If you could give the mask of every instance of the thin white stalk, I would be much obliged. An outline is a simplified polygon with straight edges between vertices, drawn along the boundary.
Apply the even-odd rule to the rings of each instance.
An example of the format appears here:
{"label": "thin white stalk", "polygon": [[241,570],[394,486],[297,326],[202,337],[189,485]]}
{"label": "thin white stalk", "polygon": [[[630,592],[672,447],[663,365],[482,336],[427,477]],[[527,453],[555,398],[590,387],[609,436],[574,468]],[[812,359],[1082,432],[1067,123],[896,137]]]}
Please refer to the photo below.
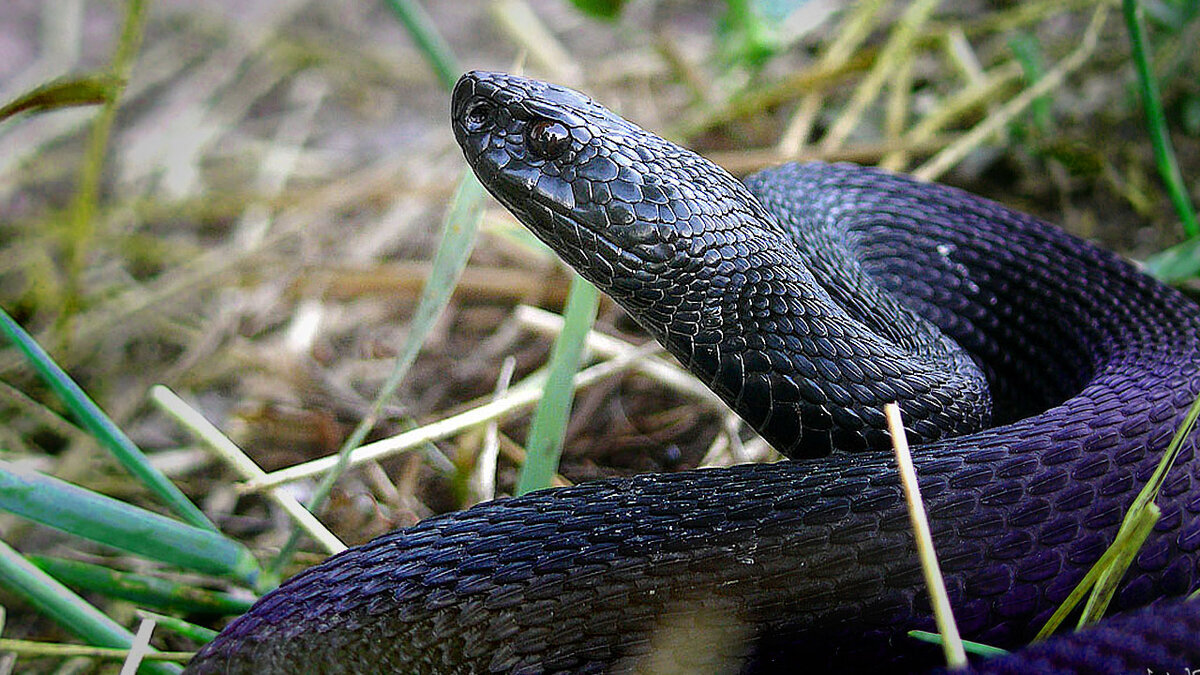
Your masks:
{"label": "thin white stalk", "polygon": [[[157,385],[151,391],[152,400],[216,451],[219,456],[245,478],[250,480],[264,478],[268,475],[235,444],[199,412],[184,401],[165,386]],[[337,553],[347,548],[345,544],[325,526],[294,497],[285,490],[273,488],[268,496],[278,505],[309,535],[331,554]]]}
{"label": "thin white stalk", "polygon": [[[505,396],[461,413],[358,448],[349,454],[348,467],[394,455],[424,444],[451,436],[534,405],[542,395],[544,376],[530,378],[511,388]],[[256,492],[321,474],[333,466],[339,459],[335,456],[328,456],[250,479],[238,487],[243,493]],[[657,346],[653,343],[632,352],[598,364],[579,372],[573,380],[576,389],[592,384],[623,370],[652,351]]]}
{"label": "thin white stalk", "polygon": [[922,570],[929,592],[937,626],[942,636],[942,646],[949,668],[964,668],[967,664],[966,653],[955,621],[942,574],[937,560],[927,516],[922,499],[904,428],[899,407],[895,402],[884,405],[884,410],[896,457],[902,486],[904,491]]}

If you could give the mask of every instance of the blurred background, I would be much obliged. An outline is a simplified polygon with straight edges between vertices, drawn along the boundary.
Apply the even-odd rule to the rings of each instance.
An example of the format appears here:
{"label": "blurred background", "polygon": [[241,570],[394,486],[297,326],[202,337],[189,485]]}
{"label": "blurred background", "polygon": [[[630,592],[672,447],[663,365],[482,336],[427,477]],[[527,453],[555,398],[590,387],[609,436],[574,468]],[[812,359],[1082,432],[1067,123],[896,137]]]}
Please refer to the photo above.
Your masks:
{"label": "blurred background", "polygon": [[[125,59],[129,81],[97,80],[118,95],[107,139],[96,140],[101,108],[90,104],[0,120],[0,303],[230,537],[269,557],[288,539],[289,521],[270,500],[237,489],[242,477],[148,400],[150,387],[163,383],[188,400],[268,472],[334,454],[368,411],[406,337],[465,164],[449,130],[447,79],[466,69],[513,70],[576,87],[644,127],[705,154],[739,176],[787,160],[856,161],[950,183],[1044,218],[1135,259],[1153,258],[1185,238],[1180,217],[1157,168],[1122,6],[1093,0],[845,3],[827,0],[752,2],[505,0],[426,3],[281,0],[145,3],[139,23],[128,4],[107,0],[13,0],[0,7],[0,105],[64,76],[102,75]],[[561,312],[569,275],[489,198],[468,265],[418,356],[366,440],[386,438],[417,424],[445,418],[491,396],[509,357],[514,381],[544,366],[554,338],[521,305]],[[568,426],[559,482],[772,458],[772,452],[708,399],[635,368],[580,390]],[[525,405],[498,417],[496,465],[478,459],[489,435],[478,426],[348,472],[335,486],[321,520],[348,545],[499,493],[511,495],[531,409]],[[16,351],[0,346],[0,457],[134,504],[162,510],[66,413]],[[1200,30],[1196,0],[1144,0],[1148,53],[1186,192],[1200,194]],[[54,554],[127,570],[154,570],[152,565],[0,513],[3,541],[25,553]],[[6,636],[58,640],[67,633],[9,593]],[[597,329],[637,345],[647,340],[621,311],[602,300]],[[441,38],[453,60],[436,65],[437,46],[413,40],[412,16]],[[305,539],[287,573],[325,556]],[[110,615],[129,626],[131,604],[96,598]],[[55,670],[59,659],[22,659],[16,669]],[[304,479],[288,488],[305,499],[315,483]]]}

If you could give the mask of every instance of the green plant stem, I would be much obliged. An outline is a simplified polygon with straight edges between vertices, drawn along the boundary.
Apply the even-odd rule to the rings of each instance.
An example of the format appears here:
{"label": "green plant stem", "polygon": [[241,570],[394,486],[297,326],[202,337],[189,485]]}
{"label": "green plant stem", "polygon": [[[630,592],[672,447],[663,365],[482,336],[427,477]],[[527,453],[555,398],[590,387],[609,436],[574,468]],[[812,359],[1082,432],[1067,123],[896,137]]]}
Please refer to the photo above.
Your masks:
{"label": "green plant stem", "polygon": [[443,88],[448,91],[452,89],[462,71],[449,45],[440,34],[426,12],[416,0],[387,0],[388,5],[405,27],[432,68]]}
{"label": "green plant stem", "polygon": [[537,406],[526,443],[527,456],[518,479],[516,490],[518,495],[550,486],[558,467],[567,423],[574,396],[573,380],[579,368],[587,337],[591,329],[598,306],[598,290],[591,284],[572,272],[572,281],[564,314],[564,327],[553,347],[544,394]]}
{"label": "green plant stem", "polygon": [[1168,132],[1157,83],[1154,77],[1146,48],[1146,38],[1143,17],[1144,10],[1138,0],[1123,0],[1123,11],[1131,42],[1132,54],[1139,81],[1139,88],[1158,168],[1172,202],[1181,220],[1185,234],[1189,237],[1200,236],[1200,229],[1195,210],[1185,187]]}
{"label": "green plant stem", "polygon": [[81,278],[95,230],[94,220],[105,156],[119,101],[133,66],[134,59],[142,39],[147,4],[145,0],[128,0],[122,30],[110,69],[113,85],[110,96],[100,109],[93,123],[80,173],[79,185],[69,213],[67,236],[67,286],[59,326],[61,339],[65,342],[67,334],[66,323],[82,306]]}

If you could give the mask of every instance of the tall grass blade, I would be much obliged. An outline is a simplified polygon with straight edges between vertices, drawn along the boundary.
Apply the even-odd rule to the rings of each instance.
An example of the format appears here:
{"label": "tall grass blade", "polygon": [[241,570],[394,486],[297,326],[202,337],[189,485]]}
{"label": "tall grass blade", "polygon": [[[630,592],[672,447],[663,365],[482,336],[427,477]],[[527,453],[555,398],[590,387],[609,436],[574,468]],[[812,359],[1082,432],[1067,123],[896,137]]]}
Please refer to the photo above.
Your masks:
{"label": "tall grass blade", "polygon": [[569,415],[574,396],[573,379],[580,365],[587,336],[593,324],[598,304],[598,291],[594,286],[573,272],[572,280],[564,315],[564,325],[551,354],[548,377],[543,395],[537,406],[526,443],[527,456],[519,476],[516,491],[518,495],[550,486],[557,471]]}
{"label": "tall grass blade", "polygon": [[1185,234],[1191,238],[1200,236],[1200,224],[1183,180],[1168,132],[1157,82],[1154,76],[1147,51],[1146,36],[1143,17],[1144,11],[1139,0],[1123,0],[1122,8],[1131,43],[1132,55],[1138,78],[1139,89],[1146,117],[1147,129],[1150,135],[1158,169],[1173,204],[1181,220]]}
{"label": "tall grass blade", "polygon": [[126,551],[188,569],[237,579],[251,586],[258,574],[258,566],[248,549],[218,533],[188,525],[103,495],[7,462],[0,461],[0,508],[62,531]]}
{"label": "tall grass blade", "polygon": [[898,471],[907,506],[921,568],[928,590],[936,624],[942,639],[941,645],[948,667],[952,669],[962,668],[967,665],[966,654],[954,616],[934,546],[926,512],[906,436],[899,406],[894,402],[885,404],[884,412],[897,463]]}
{"label": "tall grass blade", "polygon": [[68,322],[81,309],[83,293],[81,281],[87,258],[95,233],[94,217],[99,197],[101,179],[109,140],[115,120],[119,99],[129,78],[143,36],[146,14],[146,0],[128,0],[125,4],[125,14],[120,35],[110,68],[111,74],[119,84],[113,88],[94,119],[80,170],[78,187],[68,213],[66,239],[66,285],[58,327],[62,336],[68,335]]}
{"label": "tall grass blade", "polygon": [[[5,543],[0,540],[0,584],[13,593],[24,598],[40,612],[93,646],[127,649],[133,644],[133,634],[113,621],[73,592],[33,565]],[[144,664],[142,672],[169,674],[181,672],[179,667],[168,664]]]}
{"label": "tall grass blade", "polygon": [[[397,389],[452,295],[458,280],[471,254],[483,215],[484,188],[470,171],[464,173],[445,219],[443,233],[426,284],[392,371],[378,393],[369,412],[359,423],[339,449],[337,462],[322,479],[306,507],[314,513],[319,511],[334,484],[349,466],[350,453],[361,445],[380,417],[384,406]],[[290,558],[299,540],[300,531],[297,526],[269,569],[272,574],[278,573]]]}
{"label": "tall grass blade", "polygon": [[22,353],[35,370],[83,427],[108,449],[118,462],[162,500],[173,511],[189,524],[215,532],[217,528],[171,481],[153,466],[139,448],[127,436],[8,314],[0,308],[0,330]]}
{"label": "tall grass blade", "polygon": [[462,71],[449,45],[437,30],[429,16],[416,0],[387,0],[387,4],[403,25],[416,43],[419,50],[430,64],[443,88],[448,91],[452,89]]}
{"label": "tall grass blade", "polygon": [[1106,590],[1097,586],[1101,579],[1120,579],[1133,559],[1157,517],[1158,509],[1154,501],[1185,440],[1189,437],[1200,415],[1200,395],[1189,409],[1151,477],[1132,503],[1111,545],[1080,581],[1035,637],[1035,641],[1042,640],[1054,633],[1083,597],[1091,591],[1094,597],[1088,601],[1090,610],[1081,617],[1080,626],[1098,620],[1107,608],[1107,601],[1102,597]]}

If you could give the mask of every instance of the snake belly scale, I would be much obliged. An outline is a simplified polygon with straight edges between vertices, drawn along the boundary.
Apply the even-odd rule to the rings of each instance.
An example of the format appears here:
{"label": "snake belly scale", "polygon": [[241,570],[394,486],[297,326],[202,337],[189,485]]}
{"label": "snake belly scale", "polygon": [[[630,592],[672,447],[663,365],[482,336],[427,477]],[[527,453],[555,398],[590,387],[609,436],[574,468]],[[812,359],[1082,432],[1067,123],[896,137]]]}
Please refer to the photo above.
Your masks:
{"label": "snake belly scale", "polygon": [[[1200,309],[1117,257],[1039,220],[958,190],[853,165],[784,165],[740,182],[715,165],[632,124],[573,90],[503,73],[464,74],[453,94],[451,122],[468,162],[490,192],[565,260],[612,297],[774,446],[797,461],[601,481],[482,504],[379,537],[293,577],[228,626],[190,665],[188,672],[392,672],[437,673],[726,672],[918,671],[937,666],[940,652],[905,635],[933,625],[879,408],[900,401],[955,616],[965,637],[1012,649],[1026,643],[1110,543],[1120,522],[1200,388]],[[1200,579],[1200,460],[1188,439],[1159,496],[1161,517],[1115,596],[1115,610],[1149,609],[978,667],[1006,672],[1115,672],[1200,666],[1199,604],[1169,600],[1194,591]]]}

